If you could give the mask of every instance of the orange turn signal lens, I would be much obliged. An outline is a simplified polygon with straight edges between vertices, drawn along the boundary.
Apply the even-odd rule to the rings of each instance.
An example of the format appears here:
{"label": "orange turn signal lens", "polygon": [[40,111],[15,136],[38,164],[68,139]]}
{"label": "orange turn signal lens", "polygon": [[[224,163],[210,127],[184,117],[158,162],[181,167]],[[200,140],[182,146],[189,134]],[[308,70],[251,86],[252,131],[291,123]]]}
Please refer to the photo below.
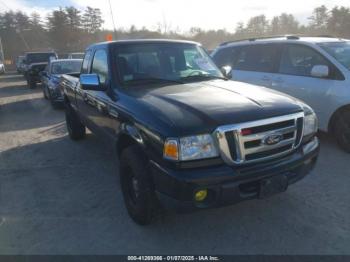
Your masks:
{"label": "orange turn signal lens", "polygon": [[178,160],[179,156],[178,144],[177,140],[171,139],[168,140],[167,139],[164,145],[164,154],[163,152],[164,158],[172,160]]}

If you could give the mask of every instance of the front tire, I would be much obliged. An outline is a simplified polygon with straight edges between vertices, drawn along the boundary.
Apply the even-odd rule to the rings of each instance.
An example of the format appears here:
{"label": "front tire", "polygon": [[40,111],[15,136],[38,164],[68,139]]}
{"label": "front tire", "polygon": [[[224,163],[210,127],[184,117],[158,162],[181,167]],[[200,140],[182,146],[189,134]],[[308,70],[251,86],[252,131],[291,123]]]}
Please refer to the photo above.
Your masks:
{"label": "front tire", "polygon": [[72,140],[79,140],[84,138],[86,133],[86,129],[84,125],[81,122],[79,118],[72,108],[71,108],[69,104],[66,104],[65,107],[65,115],[67,128],[69,136]]}
{"label": "front tire", "polygon": [[334,129],[335,133],[335,137],[339,146],[345,151],[350,154],[350,110],[348,110],[339,113],[336,119]]}
{"label": "front tire", "polygon": [[33,78],[28,77],[27,80],[27,84],[30,89],[35,89],[36,88],[36,84],[35,80],[31,79]]}
{"label": "front tire", "polygon": [[133,220],[135,222],[140,225],[149,225],[153,220],[156,209],[156,198],[154,193],[153,184],[151,180],[150,172],[147,159],[138,146],[130,146],[122,152],[120,160],[120,181],[125,204],[129,215]]}
{"label": "front tire", "polygon": [[47,96],[48,89],[47,91],[47,87],[46,84],[43,88],[43,94],[45,99],[48,100],[49,98],[48,94]]}

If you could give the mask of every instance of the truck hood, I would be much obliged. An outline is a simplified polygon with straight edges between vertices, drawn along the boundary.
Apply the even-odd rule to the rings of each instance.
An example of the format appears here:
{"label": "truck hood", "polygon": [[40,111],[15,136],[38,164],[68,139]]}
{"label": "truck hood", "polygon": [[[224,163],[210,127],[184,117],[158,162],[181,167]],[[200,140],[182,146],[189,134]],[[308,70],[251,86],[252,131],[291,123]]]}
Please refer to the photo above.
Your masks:
{"label": "truck hood", "polygon": [[132,91],[133,95],[137,96],[139,100],[146,104],[146,108],[152,108],[152,114],[160,120],[167,123],[177,134],[186,135],[202,133],[206,132],[209,133],[215,130],[219,126],[257,120],[299,112],[303,110],[301,105],[298,100],[291,97],[266,88],[239,82],[219,80],[200,82],[167,86],[150,89]]}

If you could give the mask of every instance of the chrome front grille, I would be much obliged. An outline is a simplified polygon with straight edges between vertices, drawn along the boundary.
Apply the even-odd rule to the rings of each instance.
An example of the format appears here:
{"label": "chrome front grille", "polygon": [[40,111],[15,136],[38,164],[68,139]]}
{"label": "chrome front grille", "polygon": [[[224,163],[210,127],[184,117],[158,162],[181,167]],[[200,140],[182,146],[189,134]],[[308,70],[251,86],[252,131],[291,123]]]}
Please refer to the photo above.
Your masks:
{"label": "chrome front grille", "polygon": [[290,152],[298,147],[302,141],[303,132],[304,112],[294,114],[244,123],[219,127],[215,132],[220,151],[221,156],[225,162],[232,165],[250,163],[271,159],[281,156]]}

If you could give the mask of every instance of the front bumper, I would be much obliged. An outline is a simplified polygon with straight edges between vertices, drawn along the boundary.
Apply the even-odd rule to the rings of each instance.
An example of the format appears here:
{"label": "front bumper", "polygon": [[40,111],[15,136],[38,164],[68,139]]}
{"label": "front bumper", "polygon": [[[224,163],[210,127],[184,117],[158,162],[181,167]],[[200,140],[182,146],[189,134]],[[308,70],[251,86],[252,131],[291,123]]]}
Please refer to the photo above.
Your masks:
{"label": "front bumper", "polygon": [[[294,183],[306,176],[314,168],[319,152],[319,142],[316,136],[309,142],[291,154],[282,158],[249,166],[233,167],[226,165],[211,167],[191,169],[171,170],[160,166],[151,160],[151,170],[157,196],[162,206],[168,209],[174,210],[178,212],[188,212],[198,209],[219,207],[234,204],[246,200],[259,198],[260,194],[260,187],[262,180],[279,176],[286,176],[288,185]],[[201,189],[208,189],[208,196],[205,201],[197,202],[194,199],[194,193]]]}

